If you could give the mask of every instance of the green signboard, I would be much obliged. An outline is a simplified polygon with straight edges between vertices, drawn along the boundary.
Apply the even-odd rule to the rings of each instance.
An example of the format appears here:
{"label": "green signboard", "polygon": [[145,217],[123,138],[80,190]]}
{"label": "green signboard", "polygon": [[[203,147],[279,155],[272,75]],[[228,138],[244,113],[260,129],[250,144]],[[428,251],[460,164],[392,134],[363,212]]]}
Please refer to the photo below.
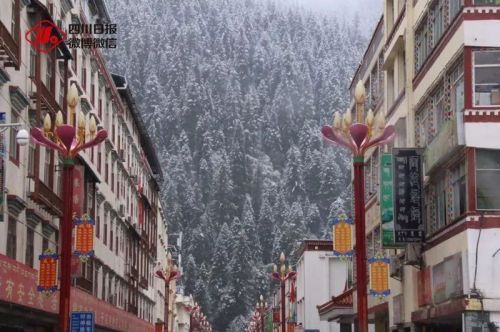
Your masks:
{"label": "green signboard", "polygon": [[380,203],[382,244],[384,248],[389,248],[402,247],[395,243],[394,234],[394,223],[393,188],[393,169],[392,165],[393,159],[392,154],[381,154],[380,171]]}

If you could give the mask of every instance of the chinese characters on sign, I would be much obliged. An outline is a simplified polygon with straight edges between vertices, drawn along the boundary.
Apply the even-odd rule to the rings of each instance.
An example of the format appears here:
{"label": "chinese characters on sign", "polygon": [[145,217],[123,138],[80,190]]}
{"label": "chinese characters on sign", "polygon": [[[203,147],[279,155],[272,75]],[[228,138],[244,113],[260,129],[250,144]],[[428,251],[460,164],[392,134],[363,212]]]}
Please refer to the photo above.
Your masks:
{"label": "chinese characters on sign", "polygon": [[370,277],[370,286],[369,293],[374,296],[381,297],[385,297],[390,294],[389,281],[389,273],[390,259],[386,257],[374,257],[369,259],[368,260],[370,271],[369,275]]}
{"label": "chinese characters on sign", "polygon": [[57,280],[58,282],[57,274],[57,270],[58,254],[54,253],[50,250],[48,250],[39,256],[40,264],[38,285],[37,288],[38,291],[44,294],[49,295],[57,291],[58,287]]}
{"label": "chinese characters on sign", "polygon": [[89,215],[85,214],[80,218],[74,218],[73,223],[76,229],[75,232],[75,250],[74,255],[80,257],[80,260],[84,262],[94,255],[93,243],[94,239],[94,227],[95,223],[93,219],[91,219]]}
{"label": "chinese characters on sign", "polygon": [[331,222],[332,229],[333,249],[333,255],[337,257],[345,258],[352,257],[353,253],[352,234],[353,220],[345,214],[341,214]]}
{"label": "chinese characters on sign", "polygon": [[[84,48],[88,49],[93,48],[116,48],[117,44],[117,39],[113,37],[109,37],[109,35],[116,35],[117,31],[117,24],[101,24],[98,23],[94,24],[69,24],[69,34],[73,36],[67,40],[68,48]],[[105,35],[105,37],[101,37],[98,35]],[[79,37],[76,35],[82,35]]]}
{"label": "chinese characters on sign", "polygon": [[94,332],[95,321],[94,318],[94,313],[92,312],[72,312],[71,315],[71,332]]}
{"label": "chinese characters on sign", "polygon": [[384,248],[391,248],[398,247],[394,240],[394,210],[393,187],[393,173],[392,154],[381,154],[380,181],[380,210],[381,216],[382,238],[382,244]]}
{"label": "chinese characters on sign", "polygon": [[424,239],[423,205],[422,192],[423,188],[422,181],[422,161],[421,150],[417,149],[401,149],[393,148],[393,158],[394,182],[393,186],[394,196],[394,213],[395,217],[394,224],[394,239],[396,243],[401,244],[415,242],[420,242]]}

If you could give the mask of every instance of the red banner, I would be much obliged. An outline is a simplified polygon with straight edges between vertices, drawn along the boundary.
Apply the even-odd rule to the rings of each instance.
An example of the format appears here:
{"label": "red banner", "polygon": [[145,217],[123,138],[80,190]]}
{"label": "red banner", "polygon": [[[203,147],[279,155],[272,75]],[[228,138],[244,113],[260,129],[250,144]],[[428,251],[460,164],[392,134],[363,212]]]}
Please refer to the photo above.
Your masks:
{"label": "red banner", "polygon": [[85,186],[84,178],[85,170],[83,165],[75,165],[73,173],[73,212],[78,216],[83,215],[84,201],[84,184]]}
{"label": "red banner", "polygon": [[[58,313],[59,298],[57,293],[47,297],[36,291],[38,271],[0,254],[0,300],[13,303],[40,310],[52,313]],[[94,311],[96,324],[111,329],[125,331],[136,331],[155,332],[154,325],[139,318],[123,310],[98,299],[83,291],[72,287],[71,298],[71,307],[72,311]]]}

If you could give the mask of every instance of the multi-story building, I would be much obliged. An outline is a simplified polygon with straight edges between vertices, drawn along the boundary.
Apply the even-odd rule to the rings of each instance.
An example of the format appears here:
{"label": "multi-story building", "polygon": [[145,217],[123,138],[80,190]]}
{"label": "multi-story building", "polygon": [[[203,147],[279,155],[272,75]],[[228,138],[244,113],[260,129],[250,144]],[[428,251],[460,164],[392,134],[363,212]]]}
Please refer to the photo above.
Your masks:
{"label": "multi-story building", "polygon": [[296,283],[297,294],[296,307],[296,321],[300,328],[295,329],[298,331],[313,331],[336,332],[341,331],[341,324],[334,322],[329,322],[325,318],[322,322],[317,309],[317,305],[327,302],[333,297],[340,295],[346,289],[348,282],[348,262],[332,256],[331,252],[333,247],[332,241],[326,240],[304,240],[297,253],[298,259],[296,268],[297,272]]}
{"label": "multi-story building", "polygon": [[[158,260],[165,265],[167,243],[165,229],[157,226],[166,222],[160,218],[159,187],[163,173],[125,77],[110,74],[100,49],[61,43],[49,53],[40,52],[27,41],[33,39],[36,33],[28,31],[40,21],[47,20],[68,33],[70,24],[87,24],[107,27],[111,40],[114,27],[108,15],[103,1],[33,0],[9,0],[0,4],[0,109],[8,123],[21,123],[24,128],[42,125],[42,120],[47,113],[53,118],[59,110],[66,116],[66,93],[70,84],[76,84],[80,95],[79,111],[95,117],[99,125],[108,131],[108,138],[100,145],[80,153],[76,161],[75,171],[82,183],[73,198],[76,213],[88,213],[95,221],[95,257],[84,263],[74,260],[73,269],[72,309],[95,311],[97,325],[103,329],[145,331],[154,329],[154,323],[163,321],[162,311],[155,311],[157,296],[164,296],[164,285],[154,274]],[[58,294],[45,297],[36,292],[38,255],[49,248],[57,251],[59,244],[59,223],[62,215],[61,178],[61,159],[57,153],[33,144],[21,148],[15,143],[16,129],[4,132],[2,162],[4,202],[2,208],[0,227],[0,328],[13,327],[23,329],[35,328],[39,331],[51,330],[55,324],[58,305]],[[68,37],[89,39],[93,30]],[[63,38],[60,32],[56,37]]]}
{"label": "multi-story building", "polygon": [[365,63],[375,63],[371,49],[381,30],[384,36],[379,40],[380,59],[378,67],[383,69],[384,102],[382,108],[388,123],[396,126],[397,138],[392,145],[367,153],[366,166],[367,209],[366,213],[368,254],[370,258],[370,233],[374,233],[372,243],[380,242],[379,230],[380,220],[378,186],[379,158],[373,157],[383,152],[390,152],[392,147],[421,148],[423,155],[424,214],[425,238],[421,244],[408,245],[399,249],[385,249],[384,254],[392,256],[390,277],[391,296],[380,302],[374,299],[369,300],[369,314],[375,330],[426,331],[471,331],[475,329],[493,329],[500,324],[500,294],[494,282],[500,277],[498,269],[499,195],[497,188],[500,154],[499,134],[500,84],[500,36],[496,33],[500,25],[500,3],[495,0],[385,0],[384,16],[376,31],[353,83],[360,79],[366,84],[369,104],[374,89],[372,75],[367,75],[373,67]]}

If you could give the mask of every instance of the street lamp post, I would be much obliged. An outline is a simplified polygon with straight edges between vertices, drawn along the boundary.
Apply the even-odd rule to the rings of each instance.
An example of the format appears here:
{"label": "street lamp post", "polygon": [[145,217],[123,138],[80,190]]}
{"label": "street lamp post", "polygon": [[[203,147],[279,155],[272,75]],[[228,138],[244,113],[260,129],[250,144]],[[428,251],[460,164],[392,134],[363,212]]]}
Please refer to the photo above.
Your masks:
{"label": "street lamp post", "polygon": [[169,305],[170,289],[170,285],[171,281],[178,279],[180,275],[175,264],[171,266],[172,258],[170,251],[167,256],[167,265],[164,271],[160,269],[160,270],[156,271],[156,276],[164,280],[165,284],[165,309],[164,318],[165,332],[168,332],[169,328],[169,318],[168,320],[169,312]]}
{"label": "street lamp post", "polygon": [[330,143],[339,145],[350,150],[353,154],[354,182],[355,222],[356,254],[357,304],[358,326],[358,332],[368,332],[367,293],[367,276],[365,230],[364,173],[364,154],[369,148],[382,145],[391,141],[395,135],[395,129],[393,125],[386,126],[384,116],[380,110],[375,117],[371,109],[368,111],[363,124],[365,96],[365,89],[362,81],[358,81],[355,89],[356,123],[352,123],[350,110],[345,113],[342,119],[337,111],[332,126],[323,126],[321,130],[323,136],[326,141]]}
{"label": "street lamp post", "polygon": [[263,294],[262,296],[261,294],[258,303],[257,301],[256,309],[260,316],[260,318],[261,332],[264,332],[265,328],[264,326],[265,324],[265,315],[268,310],[268,306],[267,302],[264,302]]}
{"label": "street lamp post", "polygon": [[63,114],[59,111],[56,116],[55,121],[55,126],[53,129],[50,114],[45,115],[43,128],[32,128],[30,133],[33,140],[36,144],[58,151],[64,157],[63,168],[63,185],[62,192],[64,205],[63,206],[63,217],[60,223],[61,245],[60,255],[61,263],[60,290],[59,299],[59,330],[62,332],[69,332],[71,279],[72,235],[73,203],[72,205],[73,187],[73,175],[75,159],[79,151],[92,147],[104,141],[107,136],[107,132],[103,129],[97,130],[96,122],[93,116],[87,122],[82,112],[78,113],[76,128],[73,124],[72,116],[75,112],[76,107],[79,101],[79,95],[76,87],[73,83],[69,90],[67,98],[69,109],[67,116],[67,124],[63,124]]}
{"label": "street lamp post", "polygon": [[296,275],[296,273],[289,264],[288,270],[285,263],[285,256],[283,251],[280,256],[280,262],[281,264],[279,273],[278,268],[275,264],[273,267],[273,272],[270,277],[275,280],[280,282],[281,296],[281,332],[286,332],[286,314],[285,301],[286,297],[285,290],[285,282],[290,279],[294,278]]}

